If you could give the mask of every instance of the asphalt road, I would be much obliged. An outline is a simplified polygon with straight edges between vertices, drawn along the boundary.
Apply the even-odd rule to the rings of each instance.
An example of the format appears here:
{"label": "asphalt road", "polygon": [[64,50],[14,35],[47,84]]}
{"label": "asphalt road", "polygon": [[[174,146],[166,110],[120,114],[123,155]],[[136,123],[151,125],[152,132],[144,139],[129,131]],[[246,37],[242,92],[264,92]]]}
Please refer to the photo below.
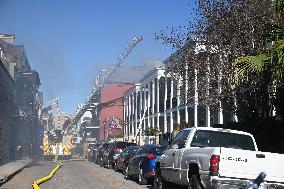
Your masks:
{"label": "asphalt road", "polygon": [[[40,185],[40,189],[106,189],[152,189],[152,186],[148,185],[144,185],[142,186],[136,183],[135,181],[125,180],[123,175],[121,173],[117,173],[110,169],[103,168],[98,166],[91,162],[85,161],[75,161],[63,162],[63,166],[58,170],[52,179]],[[43,161],[41,162],[33,163],[30,167],[26,168],[18,174],[5,184],[0,187],[0,189],[32,189],[32,183],[39,178],[46,176],[56,165],[56,163]],[[177,186],[170,186],[169,189],[173,188],[177,189]]]}

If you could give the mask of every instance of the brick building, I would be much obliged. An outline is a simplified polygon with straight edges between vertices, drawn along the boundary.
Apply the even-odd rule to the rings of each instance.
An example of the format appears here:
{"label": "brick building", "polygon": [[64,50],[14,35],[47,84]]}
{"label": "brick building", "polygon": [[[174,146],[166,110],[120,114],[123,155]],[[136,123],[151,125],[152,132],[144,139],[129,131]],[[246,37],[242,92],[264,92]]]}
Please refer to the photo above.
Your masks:
{"label": "brick building", "polygon": [[100,140],[102,140],[108,138],[109,136],[113,136],[122,137],[123,133],[122,129],[123,121],[122,123],[123,117],[123,102],[122,98],[125,91],[126,91],[131,87],[134,85],[130,83],[110,83],[105,85],[101,91],[101,95],[100,116],[101,123],[100,121]]}

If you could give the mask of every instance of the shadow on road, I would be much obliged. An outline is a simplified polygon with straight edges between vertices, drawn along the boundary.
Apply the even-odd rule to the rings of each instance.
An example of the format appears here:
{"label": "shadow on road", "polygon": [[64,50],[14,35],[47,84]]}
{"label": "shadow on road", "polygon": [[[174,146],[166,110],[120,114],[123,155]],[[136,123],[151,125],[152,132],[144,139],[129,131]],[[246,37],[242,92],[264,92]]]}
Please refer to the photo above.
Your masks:
{"label": "shadow on road", "polygon": [[34,163],[30,163],[30,164],[26,166],[26,168],[30,168],[36,166],[44,166],[39,162],[32,162]]}

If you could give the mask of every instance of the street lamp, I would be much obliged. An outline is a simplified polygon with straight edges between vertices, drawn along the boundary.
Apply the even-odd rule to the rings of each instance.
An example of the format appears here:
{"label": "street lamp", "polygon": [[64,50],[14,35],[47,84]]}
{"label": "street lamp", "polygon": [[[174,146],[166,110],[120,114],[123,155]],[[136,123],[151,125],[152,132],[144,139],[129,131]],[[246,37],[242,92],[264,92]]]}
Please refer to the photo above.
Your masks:
{"label": "street lamp", "polygon": [[106,127],[108,122],[106,117],[103,122],[104,126],[104,140],[106,140]]}

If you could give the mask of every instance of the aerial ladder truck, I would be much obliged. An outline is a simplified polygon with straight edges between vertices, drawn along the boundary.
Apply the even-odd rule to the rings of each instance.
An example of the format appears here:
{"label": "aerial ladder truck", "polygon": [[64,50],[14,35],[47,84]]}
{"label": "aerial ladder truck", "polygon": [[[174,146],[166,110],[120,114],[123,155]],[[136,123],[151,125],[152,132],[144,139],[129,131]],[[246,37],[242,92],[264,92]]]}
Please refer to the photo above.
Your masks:
{"label": "aerial ladder truck", "polygon": [[85,112],[93,108],[94,104],[98,105],[99,103],[100,92],[106,81],[111,77],[113,73],[115,73],[124,61],[132,51],[138,43],[142,41],[143,40],[142,36],[136,36],[138,37],[134,37],[130,44],[127,47],[123,52],[117,59],[115,63],[108,69],[102,70],[99,74],[95,81],[95,84],[93,89],[86,99],[84,103],[79,110],[75,115],[71,122],[67,127],[66,131],[68,132],[69,131],[76,126],[81,117],[83,116]]}

